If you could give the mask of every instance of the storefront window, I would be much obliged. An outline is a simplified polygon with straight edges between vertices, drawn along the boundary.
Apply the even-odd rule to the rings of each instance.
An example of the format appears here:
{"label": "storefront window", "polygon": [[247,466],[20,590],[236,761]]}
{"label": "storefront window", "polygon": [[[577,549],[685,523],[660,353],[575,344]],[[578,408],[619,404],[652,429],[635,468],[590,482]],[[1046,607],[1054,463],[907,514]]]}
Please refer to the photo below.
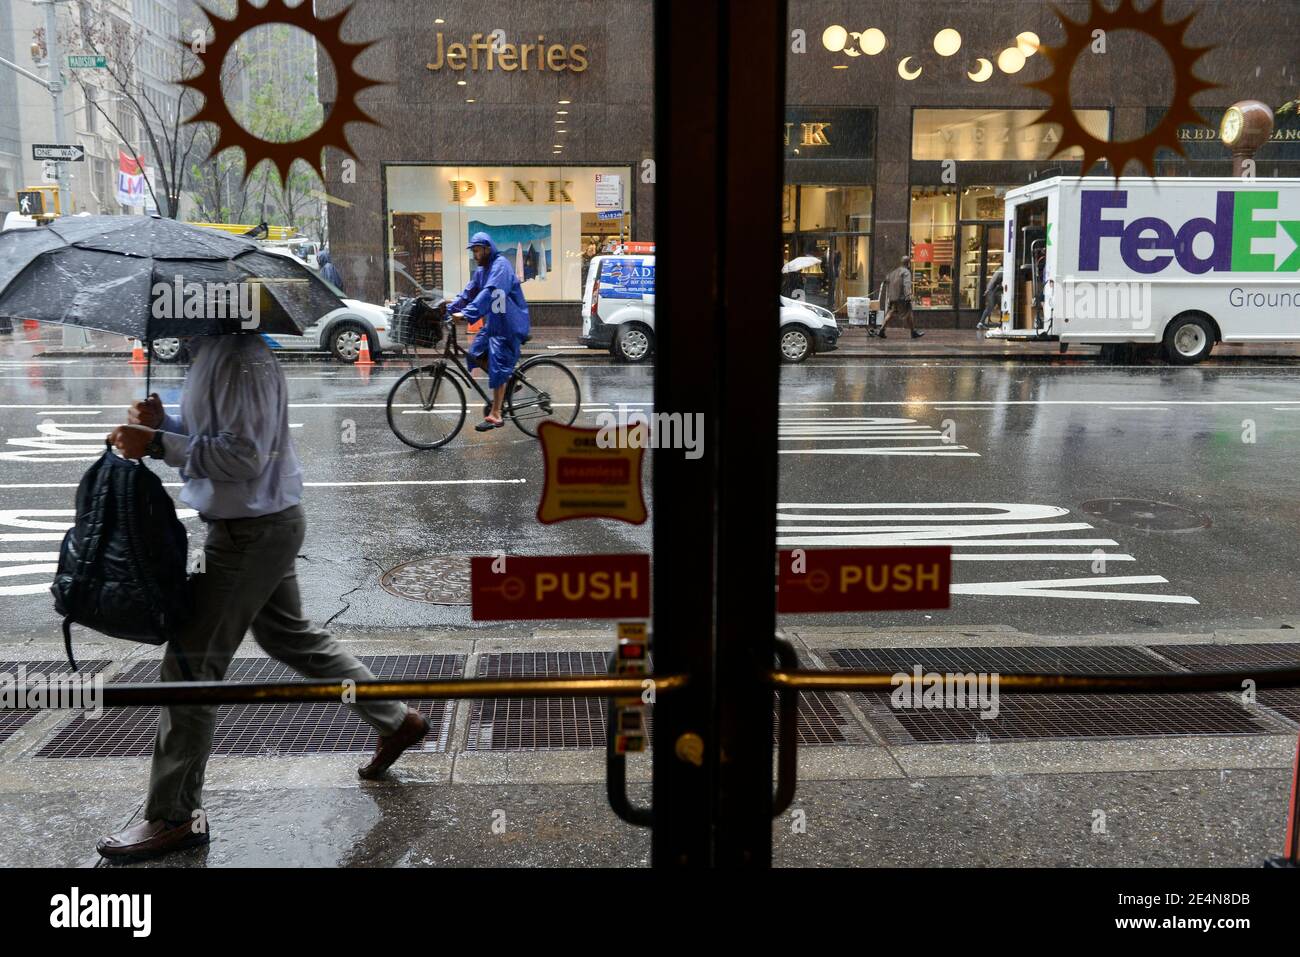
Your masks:
{"label": "storefront window", "polygon": [[960,204],[961,220],[966,221],[1001,221],[1004,208],[1004,198],[1010,186],[976,186],[963,187]]}
{"label": "storefront window", "polygon": [[389,294],[403,295],[418,289],[454,294],[466,285],[474,267],[466,247],[469,237],[479,231],[487,231],[514,265],[529,301],[580,301],[586,262],[613,242],[631,238],[632,217],[626,206],[631,187],[629,167],[510,167],[392,166],[386,167]]}
{"label": "storefront window", "polygon": [[913,280],[914,306],[921,308],[953,308],[954,249],[957,227],[957,190],[950,187],[912,187],[910,227]]}
{"label": "storefront window", "polygon": [[787,185],[783,190],[784,257],[786,262],[801,257],[812,257],[817,263],[783,275],[783,295],[803,299],[836,311],[843,311],[849,297],[870,296],[870,238],[873,192],[868,186]]}

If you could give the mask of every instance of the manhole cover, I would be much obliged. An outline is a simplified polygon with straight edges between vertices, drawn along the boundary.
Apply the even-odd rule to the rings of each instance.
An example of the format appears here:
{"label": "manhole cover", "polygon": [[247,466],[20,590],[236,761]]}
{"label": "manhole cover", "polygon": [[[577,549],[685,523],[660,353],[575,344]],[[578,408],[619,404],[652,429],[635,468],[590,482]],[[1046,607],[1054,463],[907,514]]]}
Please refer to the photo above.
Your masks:
{"label": "manhole cover", "polygon": [[381,588],[398,597],[419,602],[449,605],[467,605],[471,604],[470,581],[470,553],[434,555],[401,564],[384,573],[380,580]]}
{"label": "manhole cover", "polygon": [[1081,512],[1115,523],[1149,531],[1161,531],[1178,532],[1208,528],[1211,524],[1209,517],[1176,505],[1135,499],[1111,498],[1088,501],[1079,506]]}

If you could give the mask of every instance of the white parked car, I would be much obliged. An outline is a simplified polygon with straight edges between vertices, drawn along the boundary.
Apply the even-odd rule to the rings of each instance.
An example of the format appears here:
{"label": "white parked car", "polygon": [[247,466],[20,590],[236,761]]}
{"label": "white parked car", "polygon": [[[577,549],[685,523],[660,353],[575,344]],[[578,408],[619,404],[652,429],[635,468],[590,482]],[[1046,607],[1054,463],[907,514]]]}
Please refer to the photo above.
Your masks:
{"label": "white parked car", "polygon": [[[330,286],[345,305],[322,316],[300,335],[264,335],[272,349],[303,351],[328,351],[337,361],[354,364],[359,358],[362,338],[367,338],[372,359],[378,359],[383,352],[396,350],[399,346],[390,337],[391,308],[348,298],[337,288]],[[165,363],[187,361],[188,357],[180,339],[164,338],[153,341],[153,358]],[[285,248],[266,247],[266,251],[296,259],[308,265]]]}
{"label": "white parked car", "polygon": [[[607,348],[619,360],[634,363],[644,362],[653,354],[655,343],[654,304],[655,258],[653,254],[596,256],[591,260],[586,281],[582,310],[583,326],[579,341],[590,348]],[[794,299],[780,297],[778,344],[782,361],[800,363],[815,353],[835,350],[840,333],[838,324],[831,310]]]}

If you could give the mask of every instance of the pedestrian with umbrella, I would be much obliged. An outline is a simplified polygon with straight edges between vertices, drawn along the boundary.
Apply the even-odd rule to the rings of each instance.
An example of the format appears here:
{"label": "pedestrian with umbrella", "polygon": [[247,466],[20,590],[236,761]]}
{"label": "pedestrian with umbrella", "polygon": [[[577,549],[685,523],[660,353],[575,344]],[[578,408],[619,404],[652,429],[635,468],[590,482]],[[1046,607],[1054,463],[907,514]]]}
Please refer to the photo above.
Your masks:
{"label": "pedestrian with umbrella", "polygon": [[[197,511],[208,528],[201,573],[191,578],[193,611],[189,623],[169,638],[161,667],[162,681],[220,681],[249,629],[266,653],[310,678],[367,681],[375,676],[326,632],[303,618],[295,562],[305,534],[301,469],[288,428],[288,382],[259,331],[299,333],[316,317],[341,305],[328,288],[298,262],[262,252],[249,241],[163,219],[136,217],[90,217],[0,238],[0,314],[79,324],[148,339],[154,336],[190,337],[194,359],[185,383],[179,415],[167,415],[156,393],[130,407],[127,423],[114,429],[106,439],[128,459],[159,458],[181,471],[181,501]],[[107,859],[142,859],[209,842],[209,829],[194,827],[203,807],[201,793],[216,721],[212,705],[163,708],[155,741],[148,796],[141,821],[99,841],[98,850]],[[377,753],[360,771],[361,777],[377,777],[430,730],[426,719],[399,702],[353,704],[380,735]]]}

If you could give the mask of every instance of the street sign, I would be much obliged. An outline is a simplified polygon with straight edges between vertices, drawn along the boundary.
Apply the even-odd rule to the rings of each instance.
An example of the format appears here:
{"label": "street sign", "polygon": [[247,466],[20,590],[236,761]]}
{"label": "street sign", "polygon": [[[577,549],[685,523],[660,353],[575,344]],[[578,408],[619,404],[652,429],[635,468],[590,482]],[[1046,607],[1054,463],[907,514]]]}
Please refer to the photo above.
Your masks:
{"label": "street sign", "polygon": [[950,546],[917,546],[781,550],[779,556],[777,610],[782,613],[791,613],[942,609],[950,606],[951,550]]}
{"label": "street sign", "polygon": [[479,621],[648,618],[650,614],[650,563],[648,554],[593,555],[540,557],[471,557],[471,590],[472,620]]}
{"label": "street sign", "polygon": [[33,144],[32,149],[32,160],[51,160],[69,162],[83,162],[85,158],[85,148],[79,145]]}
{"label": "street sign", "polygon": [[44,160],[42,170],[42,181],[46,184],[58,184],[58,174],[57,165],[54,161]]}
{"label": "street sign", "polygon": [[622,218],[624,214],[624,211],[620,209],[614,209],[612,210],[603,210],[598,213],[598,220],[614,220]]}
{"label": "street sign", "polygon": [[107,60],[106,56],[100,55],[70,55],[68,58],[68,64],[70,69],[84,69],[107,68]]}
{"label": "street sign", "polygon": [[581,518],[610,518],[637,524],[644,523],[648,516],[642,489],[642,462],[645,448],[649,445],[649,425],[639,420],[622,422],[622,428],[589,429],[544,422],[539,426],[539,438],[544,460],[544,482],[536,518],[543,524]]}

